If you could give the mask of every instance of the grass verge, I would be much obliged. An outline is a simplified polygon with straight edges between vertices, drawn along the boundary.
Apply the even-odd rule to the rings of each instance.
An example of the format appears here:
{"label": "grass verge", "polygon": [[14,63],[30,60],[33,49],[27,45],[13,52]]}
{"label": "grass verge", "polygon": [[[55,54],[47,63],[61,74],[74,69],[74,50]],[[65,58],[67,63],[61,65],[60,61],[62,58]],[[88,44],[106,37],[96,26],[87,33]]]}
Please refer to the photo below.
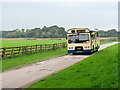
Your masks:
{"label": "grass verge", "polygon": [[[115,42],[115,41],[100,42],[100,45]],[[116,42],[117,42],[117,41]]]}
{"label": "grass verge", "polygon": [[67,49],[65,48],[60,48],[62,49],[58,49],[53,51],[38,53],[30,55],[27,55],[15,58],[8,59],[2,60],[2,71],[9,70],[20,67],[31,64],[36,62],[45,60],[51,58],[63,55],[67,54]]}
{"label": "grass verge", "polygon": [[29,86],[29,88],[118,88],[118,44],[111,46],[98,52],[87,58],[85,60],[78,63],[57,73],[50,76],[35,83]]}

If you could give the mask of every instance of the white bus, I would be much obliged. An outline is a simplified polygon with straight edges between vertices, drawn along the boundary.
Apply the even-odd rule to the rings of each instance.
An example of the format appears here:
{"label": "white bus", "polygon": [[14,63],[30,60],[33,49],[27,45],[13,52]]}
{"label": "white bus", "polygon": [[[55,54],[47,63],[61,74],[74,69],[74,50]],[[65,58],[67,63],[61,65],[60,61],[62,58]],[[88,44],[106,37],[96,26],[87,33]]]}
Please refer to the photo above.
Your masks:
{"label": "white bus", "polygon": [[74,29],[69,29],[67,32],[67,37],[68,43],[67,47],[68,45],[68,53],[91,53],[97,51],[98,51],[99,47],[100,47],[100,43],[99,34],[97,30],[90,30],[87,28],[72,28]]}

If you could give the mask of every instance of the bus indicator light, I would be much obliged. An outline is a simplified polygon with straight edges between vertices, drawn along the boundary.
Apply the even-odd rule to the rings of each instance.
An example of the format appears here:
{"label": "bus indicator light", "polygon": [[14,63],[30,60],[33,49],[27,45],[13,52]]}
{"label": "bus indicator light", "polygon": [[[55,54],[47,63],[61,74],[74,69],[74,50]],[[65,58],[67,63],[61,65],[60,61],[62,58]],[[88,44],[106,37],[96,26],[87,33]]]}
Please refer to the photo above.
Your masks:
{"label": "bus indicator light", "polygon": [[73,47],[69,47],[69,49],[73,49]]}

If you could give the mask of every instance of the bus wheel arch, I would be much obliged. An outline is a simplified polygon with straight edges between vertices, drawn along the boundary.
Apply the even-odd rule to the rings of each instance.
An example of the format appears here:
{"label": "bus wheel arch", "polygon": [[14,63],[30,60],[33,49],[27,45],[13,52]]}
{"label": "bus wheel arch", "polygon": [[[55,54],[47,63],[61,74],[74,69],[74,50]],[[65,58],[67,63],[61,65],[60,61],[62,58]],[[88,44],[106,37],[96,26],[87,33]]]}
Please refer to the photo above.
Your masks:
{"label": "bus wheel arch", "polygon": [[93,52],[95,52],[95,46],[93,44]]}
{"label": "bus wheel arch", "polygon": [[94,44],[93,46],[93,51],[94,49]]}

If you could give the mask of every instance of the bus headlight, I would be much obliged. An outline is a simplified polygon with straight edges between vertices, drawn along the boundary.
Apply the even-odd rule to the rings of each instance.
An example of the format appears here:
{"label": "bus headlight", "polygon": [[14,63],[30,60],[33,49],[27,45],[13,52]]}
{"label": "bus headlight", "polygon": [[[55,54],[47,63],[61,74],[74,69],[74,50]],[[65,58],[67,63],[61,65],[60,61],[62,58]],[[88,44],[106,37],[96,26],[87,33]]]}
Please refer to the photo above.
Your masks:
{"label": "bus headlight", "polygon": [[90,46],[85,46],[85,48],[90,48]]}
{"label": "bus headlight", "polygon": [[89,41],[86,41],[86,43],[89,43]]}

